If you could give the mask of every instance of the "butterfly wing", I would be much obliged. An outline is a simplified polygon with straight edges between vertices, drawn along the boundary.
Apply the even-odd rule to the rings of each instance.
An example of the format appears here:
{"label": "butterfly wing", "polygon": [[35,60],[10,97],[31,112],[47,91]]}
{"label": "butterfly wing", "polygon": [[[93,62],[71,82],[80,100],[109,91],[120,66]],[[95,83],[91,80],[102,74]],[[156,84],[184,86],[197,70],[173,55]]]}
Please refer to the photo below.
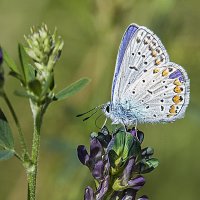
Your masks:
{"label": "butterfly wing", "polygon": [[129,112],[134,114],[138,122],[143,123],[169,122],[170,122],[183,117],[187,106],[189,102],[189,80],[187,74],[184,69],[180,66],[172,62],[168,62],[159,67],[154,66],[150,68],[146,71],[133,83],[129,87],[125,92],[122,99],[121,104],[128,107]]}
{"label": "butterfly wing", "polygon": [[138,29],[138,25],[132,24],[127,28],[127,30],[125,32],[120,45],[118,53],[116,62],[114,75],[112,85],[112,102],[115,97],[116,99],[116,91],[118,91],[118,85],[116,86],[117,81],[120,77],[119,76],[122,67],[122,63],[126,54],[126,52],[128,45],[129,45],[132,38],[135,37],[135,34]]}
{"label": "butterfly wing", "polygon": [[132,83],[142,74],[143,70],[146,70],[151,67],[155,65],[161,65],[161,64],[169,61],[168,55],[163,45],[157,36],[151,31],[145,27],[139,26],[132,23],[127,29],[122,39],[119,50],[117,58],[114,76],[113,80],[112,93],[112,103],[114,104],[120,101],[120,96],[123,96],[123,94],[127,89],[131,83]]}
{"label": "butterfly wing", "polygon": [[127,29],[123,37],[118,53],[112,89],[112,106],[121,105],[127,112],[127,116],[134,116],[140,122],[162,122],[172,121],[183,116],[184,113],[189,101],[189,80],[185,71],[182,67],[174,63],[169,62],[169,57],[163,45],[158,37],[151,31],[145,27],[132,24]]}

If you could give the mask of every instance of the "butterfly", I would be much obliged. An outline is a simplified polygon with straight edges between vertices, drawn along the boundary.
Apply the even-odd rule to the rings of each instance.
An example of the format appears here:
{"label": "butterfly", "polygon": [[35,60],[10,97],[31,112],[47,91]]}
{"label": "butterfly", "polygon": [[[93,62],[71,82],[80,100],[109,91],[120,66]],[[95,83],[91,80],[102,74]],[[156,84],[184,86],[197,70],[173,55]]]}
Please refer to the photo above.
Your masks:
{"label": "butterfly", "polygon": [[175,121],[176,119],[183,118],[186,109],[189,103],[190,89],[190,82],[186,72],[180,65],[170,61],[166,50],[161,41],[152,31],[145,27],[134,24],[129,25],[124,34],[119,48],[116,62],[114,75],[112,84],[111,101],[103,105],[102,109],[106,117],[111,119],[113,124],[121,124],[129,126],[139,123],[148,123],[171,122]]}

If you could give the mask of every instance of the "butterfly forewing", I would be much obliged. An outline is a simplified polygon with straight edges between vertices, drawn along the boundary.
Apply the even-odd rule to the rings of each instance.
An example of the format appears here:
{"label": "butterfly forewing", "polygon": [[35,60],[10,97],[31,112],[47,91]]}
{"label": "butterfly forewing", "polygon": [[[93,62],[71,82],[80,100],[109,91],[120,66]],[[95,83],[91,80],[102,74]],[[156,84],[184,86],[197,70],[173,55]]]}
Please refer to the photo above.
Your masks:
{"label": "butterfly forewing", "polygon": [[[125,52],[123,55],[123,60],[122,58],[120,49],[119,51],[117,60],[117,64],[121,63],[120,68],[118,65],[118,70],[115,70],[115,74],[113,82],[114,87],[112,93],[113,98],[113,102],[116,102],[123,94],[127,89],[131,83],[132,83],[143,73],[149,68],[155,65],[161,65],[161,64],[169,61],[168,55],[164,47],[158,37],[154,34],[148,29],[144,27],[138,27],[136,31],[132,35],[129,39],[129,41],[125,40],[127,45]],[[121,47],[124,42],[124,38],[120,46]],[[124,35],[126,36],[126,32],[130,29],[128,28]],[[135,25],[131,25],[128,27],[137,26]],[[121,62],[118,61],[120,56]]]}

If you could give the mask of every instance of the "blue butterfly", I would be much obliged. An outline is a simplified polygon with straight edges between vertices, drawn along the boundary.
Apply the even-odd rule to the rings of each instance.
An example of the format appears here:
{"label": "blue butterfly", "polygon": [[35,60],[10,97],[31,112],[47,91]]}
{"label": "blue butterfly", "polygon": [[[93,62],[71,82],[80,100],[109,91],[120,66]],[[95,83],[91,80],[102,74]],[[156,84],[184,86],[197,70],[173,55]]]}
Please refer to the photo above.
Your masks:
{"label": "blue butterfly", "polygon": [[122,124],[128,126],[138,123],[146,123],[169,122],[175,121],[176,119],[183,118],[185,111],[189,103],[190,87],[190,82],[186,72],[181,66],[173,62],[170,62],[169,57],[163,45],[158,37],[149,29],[143,26],[139,26],[131,23],[125,32],[120,45],[116,62],[115,71],[112,86],[112,94],[111,101],[103,105],[102,109],[106,116],[106,117],[111,119],[113,124]]}

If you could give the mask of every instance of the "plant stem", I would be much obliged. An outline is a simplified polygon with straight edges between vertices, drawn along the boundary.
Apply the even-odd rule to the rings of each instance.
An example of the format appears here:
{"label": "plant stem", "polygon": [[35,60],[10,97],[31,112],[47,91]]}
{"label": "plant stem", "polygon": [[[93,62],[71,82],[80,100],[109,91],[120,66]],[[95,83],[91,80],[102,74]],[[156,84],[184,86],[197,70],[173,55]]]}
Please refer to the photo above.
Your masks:
{"label": "plant stem", "polygon": [[41,109],[39,106],[35,106],[35,104],[32,108],[34,121],[34,130],[33,137],[32,152],[32,156],[31,161],[32,161],[31,165],[27,168],[28,188],[28,200],[35,200],[36,194],[36,182],[37,176],[38,160],[39,156],[40,140],[40,132],[42,120],[42,114]]}
{"label": "plant stem", "polygon": [[26,144],[23,133],[22,132],[21,126],[19,122],[18,118],[10,101],[5,92],[4,90],[2,94],[2,95],[12,115],[18,130],[19,136],[20,141],[22,149],[23,149],[24,153],[28,153]]}

